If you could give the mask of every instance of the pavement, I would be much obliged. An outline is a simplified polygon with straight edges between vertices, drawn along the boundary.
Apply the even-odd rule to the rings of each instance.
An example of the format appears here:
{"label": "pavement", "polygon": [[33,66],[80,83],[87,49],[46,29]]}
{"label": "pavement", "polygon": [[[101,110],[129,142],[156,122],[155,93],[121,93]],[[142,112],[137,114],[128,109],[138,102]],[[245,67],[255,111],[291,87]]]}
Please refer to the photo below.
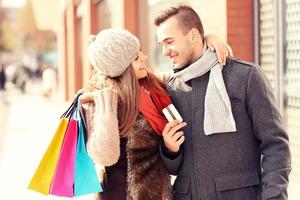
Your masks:
{"label": "pavement", "polygon": [[[27,86],[27,91],[24,95],[10,84],[6,93],[1,92],[0,99],[0,199],[7,200],[23,199],[28,200],[60,199],[61,200],[71,198],[66,198],[51,196],[46,196],[30,190],[27,187],[41,159],[53,136],[59,121],[60,116],[68,106],[69,103],[61,100],[59,93],[54,98],[46,100],[42,95],[42,85],[38,82],[30,82]],[[74,198],[74,199],[89,200],[94,199],[92,194]]]}

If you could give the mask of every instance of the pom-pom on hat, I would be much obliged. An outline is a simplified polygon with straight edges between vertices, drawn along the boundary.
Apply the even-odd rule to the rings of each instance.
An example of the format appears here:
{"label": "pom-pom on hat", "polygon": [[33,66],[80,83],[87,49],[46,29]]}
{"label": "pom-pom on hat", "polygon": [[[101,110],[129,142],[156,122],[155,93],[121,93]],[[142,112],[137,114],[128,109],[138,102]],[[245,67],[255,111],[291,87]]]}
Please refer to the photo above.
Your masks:
{"label": "pom-pom on hat", "polygon": [[97,71],[107,76],[111,77],[115,77],[120,76],[137,56],[138,52],[140,48],[140,44],[138,38],[127,30],[118,28],[113,28],[100,31],[96,36],[91,34],[90,38],[90,44],[88,48],[88,57],[89,61],[95,69]]}

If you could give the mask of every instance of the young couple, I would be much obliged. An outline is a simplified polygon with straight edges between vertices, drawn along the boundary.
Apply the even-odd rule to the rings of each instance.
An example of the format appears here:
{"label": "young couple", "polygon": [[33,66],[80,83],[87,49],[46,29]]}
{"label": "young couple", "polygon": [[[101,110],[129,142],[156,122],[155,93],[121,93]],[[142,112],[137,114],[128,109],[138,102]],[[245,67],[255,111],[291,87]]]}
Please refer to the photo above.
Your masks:
{"label": "young couple", "polygon": [[[226,44],[211,36],[204,39],[204,31],[200,18],[191,7],[181,5],[166,10],[155,19],[158,41],[163,49],[163,55],[168,57],[173,64],[174,71],[170,77],[158,77],[151,73],[146,66],[147,57],[140,49],[140,43],[136,36],[123,29],[106,29],[91,37],[91,42],[88,53],[88,58],[94,69],[94,73],[85,88],[82,100],[88,131],[87,149],[94,162],[105,166],[104,192],[97,195],[102,200],[166,200],[170,199],[241,200],[271,199],[282,200],[287,199],[288,176],[291,169],[290,153],[287,134],[283,128],[281,117],[274,103],[274,98],[269,84],[258,66],[231,58],[226,59],[227,53]],[[173,103],[185,122],[173,121],[169,123],[162,113],[162,109]],[[169,174],[178,175],[171,189]],[[209,49],[216,49],[215,53]]]}

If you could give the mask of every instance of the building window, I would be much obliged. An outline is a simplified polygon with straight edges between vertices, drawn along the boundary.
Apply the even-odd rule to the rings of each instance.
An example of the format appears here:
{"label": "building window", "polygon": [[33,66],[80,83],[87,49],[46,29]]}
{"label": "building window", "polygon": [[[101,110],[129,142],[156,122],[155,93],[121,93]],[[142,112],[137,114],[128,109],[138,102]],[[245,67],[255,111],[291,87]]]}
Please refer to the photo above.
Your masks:
{"label": "building window", "polygon": [[260,28],[260,64],[262,67],[268,78],[271,83],[272,88],[275,89],[276,85],[276,79],[275,50],[276,46],[275,39],[275,8],[274,1],[272,0],[261,0],[260,3],[260,8],[259,12],[260,20],[259,18]]}

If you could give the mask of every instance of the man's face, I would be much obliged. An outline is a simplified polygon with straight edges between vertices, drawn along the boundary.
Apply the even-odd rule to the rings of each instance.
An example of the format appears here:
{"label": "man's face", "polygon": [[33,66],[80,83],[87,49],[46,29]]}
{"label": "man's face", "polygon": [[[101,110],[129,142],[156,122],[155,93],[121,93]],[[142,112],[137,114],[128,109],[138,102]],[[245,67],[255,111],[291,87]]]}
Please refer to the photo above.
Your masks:
{"label": "man's face", "polygon": [[157,33],[158,41],[161,45],[163,49],[163,55],[168,57],[173,64],[174,64],[173,68],[176,69],[180,69],[185,67],[191,63],[193,59],[194,53],[194,49],[192,45],[190,36],[189,32],[185,34],[181,29],[178,24],[176,17],[172,17],[162,23],[157,28]]}

